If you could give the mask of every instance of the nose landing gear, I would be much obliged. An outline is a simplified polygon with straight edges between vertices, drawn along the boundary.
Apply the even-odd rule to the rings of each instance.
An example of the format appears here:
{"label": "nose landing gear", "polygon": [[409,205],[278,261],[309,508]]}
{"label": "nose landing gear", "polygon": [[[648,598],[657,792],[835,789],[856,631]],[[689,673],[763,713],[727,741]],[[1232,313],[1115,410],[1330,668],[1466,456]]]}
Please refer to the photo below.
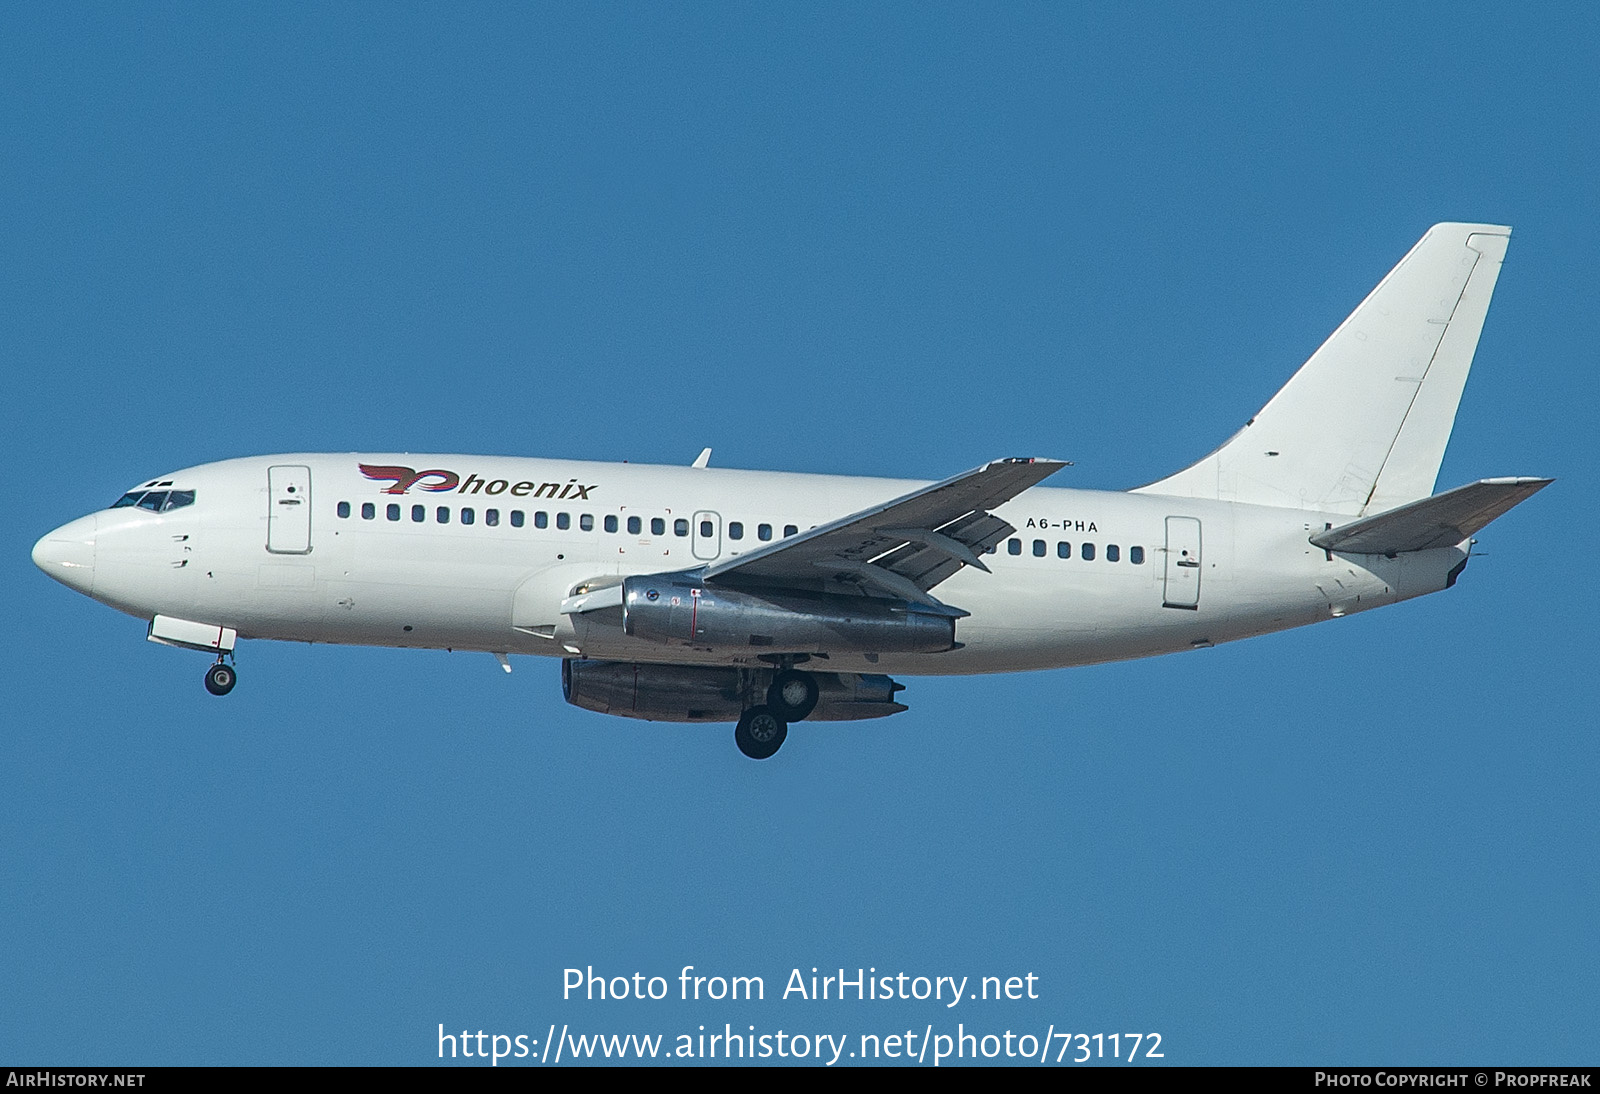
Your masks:
{"label": "nose landing gear", "polygon": [[210,667],[205,676],[205,686],[208,692],[216,696],[223,696],[228,694],[234,687],[237,681],[236,669],[219,658],[217,662]]}

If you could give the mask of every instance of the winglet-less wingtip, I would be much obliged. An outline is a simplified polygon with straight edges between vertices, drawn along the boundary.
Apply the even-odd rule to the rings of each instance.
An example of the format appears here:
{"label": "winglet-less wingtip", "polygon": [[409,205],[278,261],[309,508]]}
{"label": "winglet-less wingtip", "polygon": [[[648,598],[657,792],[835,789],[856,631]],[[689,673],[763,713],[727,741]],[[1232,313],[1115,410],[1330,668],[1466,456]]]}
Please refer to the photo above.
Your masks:
{"label": "winglet-less wingtip", "polygon": [[1037,464],[1054,465],[1056,468],[1074,466],[1074,461],[1042,457],[1009,457],[993,461],[1000,464]]}

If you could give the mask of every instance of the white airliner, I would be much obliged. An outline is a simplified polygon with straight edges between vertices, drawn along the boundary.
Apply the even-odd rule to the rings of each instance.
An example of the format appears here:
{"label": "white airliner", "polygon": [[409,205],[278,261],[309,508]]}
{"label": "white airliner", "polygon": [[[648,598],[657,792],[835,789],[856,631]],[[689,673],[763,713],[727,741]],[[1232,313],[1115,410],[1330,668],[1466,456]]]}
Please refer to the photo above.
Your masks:
{"label": "white airliner", "polygon": [[1495,477],[1433,495],[1435,481],[1511,231],[1505,226],[1447,223],[1434,226],[1261,411],[1216,452],[1168,478],[1124,493],[1040,488],[1061,461],[1005,458],[937,483],[710,468],[708,449],[688,468],[459,455],[297,454],[229,460],[157,476],[128,491],[108,509],[73,521],[39,539],[32,558],[50,577],[147,623],[149,640],[216,654],[205,685],[218,696],[235,686],[233,654],[238,637],[490,652],[510,672],[509,653],[560,657],[567,701],[593,711],[651,720],[737,723],[735,742],[748,757],[771,757],[796,721],[876,718],[906,710],[890,675],[966,674],[1073,666],[1182,651],[1337,617],[1452,587],[1466,564],[1475,532],[1553,480]]}

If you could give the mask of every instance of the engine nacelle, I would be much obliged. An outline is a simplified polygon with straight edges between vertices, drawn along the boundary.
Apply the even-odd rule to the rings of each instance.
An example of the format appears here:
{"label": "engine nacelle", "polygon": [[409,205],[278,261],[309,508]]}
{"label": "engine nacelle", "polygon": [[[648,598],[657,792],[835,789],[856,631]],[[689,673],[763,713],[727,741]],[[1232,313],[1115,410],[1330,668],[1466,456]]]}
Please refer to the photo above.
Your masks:
{"label": "engine nacelle", "polygon": [[677,574],[628,577],[623,583],[623,627],[629,636],[665,644],[710,649],[759,650],[776,653],[937,653],[955,648],[955,619],[887,601],[857,596],[832,596],[784,590],[767,592],[737,591],[697,584]]}
{"label": "engine nacelle", "polygon": [[[736,722],[746,708],[760,701],[775,674],[770,670],[754,670],[725,666],[680,666],[565,659],[562,671],[563,696],[571,704],[597,712],[656,721],[683,722]],[[841,721],[882,717],[908,709],[893,698],[902,686],[882,674],[814,673],[820,696],[807,721]]]}

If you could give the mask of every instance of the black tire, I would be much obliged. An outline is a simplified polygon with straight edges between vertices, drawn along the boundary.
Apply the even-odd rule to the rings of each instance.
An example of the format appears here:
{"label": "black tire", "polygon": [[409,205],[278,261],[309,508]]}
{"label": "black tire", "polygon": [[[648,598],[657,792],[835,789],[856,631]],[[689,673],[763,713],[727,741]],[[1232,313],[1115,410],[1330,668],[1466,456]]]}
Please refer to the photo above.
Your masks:
{"label": "black tire", "polygon": [[787,722],[766,706],[757,706],[746,710],[736,726],[735,740],[741,752],[749,758],[759,760],[771,757],[782,745],[787,735]]}
{"label": "black tire", "polygon": [[786,722],[801,721],[812,713],[819,699],[819,687],[813,674],[790,670],[777,673],[767,692],[767,706]]}
{"label": "black tire", "polygon": [[221,696],[227,695],[234,687],[237,681],[237,674],[235,669],[228,665],[219,662],[211,667],[207,672],[205,678],[205,687],[212,695]]}

